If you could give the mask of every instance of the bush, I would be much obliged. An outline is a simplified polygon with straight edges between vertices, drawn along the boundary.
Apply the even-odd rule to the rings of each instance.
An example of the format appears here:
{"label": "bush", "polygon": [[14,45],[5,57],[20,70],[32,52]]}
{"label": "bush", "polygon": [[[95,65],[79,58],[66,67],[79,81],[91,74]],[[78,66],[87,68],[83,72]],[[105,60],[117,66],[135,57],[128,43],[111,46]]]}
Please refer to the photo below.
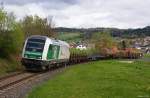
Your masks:
{"label": "bush", "polygon": [[22,48],[23,38],[24,40],[24,34],[23,34],[21,29],[19,25],[15,20],[14,16],[12,14],[8,14],[4,11],[1,8],[0,13],[0,49],[1,53],[0,57],[8,57],[13,54],[18,54]]}

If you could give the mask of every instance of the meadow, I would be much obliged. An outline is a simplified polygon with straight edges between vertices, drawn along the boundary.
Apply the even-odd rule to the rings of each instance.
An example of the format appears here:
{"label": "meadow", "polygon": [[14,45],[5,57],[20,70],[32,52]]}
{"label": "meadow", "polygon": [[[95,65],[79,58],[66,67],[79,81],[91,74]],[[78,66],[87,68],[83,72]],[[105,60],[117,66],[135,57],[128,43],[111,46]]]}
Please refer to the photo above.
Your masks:
{"label": "meadow", "polygon": [[83,37],[82,33],[77,33],[79,32],[74,33],[70,33],[62,32],[64,33],[59,33],[57,37],[58,39],[63,40],[69,42],[78,42],[82,40],[83,38]]}
{"label": "meadow", "polygon": [[46,82],[37,87],[33,88],[32,92],[26,97],[31,98],[142,98],[149,98],[150,96],[150,62],[134,61],[114,60],[105,60],[101,61],[96,61],[83,64],[79,64],[68,68],[63,72]]}

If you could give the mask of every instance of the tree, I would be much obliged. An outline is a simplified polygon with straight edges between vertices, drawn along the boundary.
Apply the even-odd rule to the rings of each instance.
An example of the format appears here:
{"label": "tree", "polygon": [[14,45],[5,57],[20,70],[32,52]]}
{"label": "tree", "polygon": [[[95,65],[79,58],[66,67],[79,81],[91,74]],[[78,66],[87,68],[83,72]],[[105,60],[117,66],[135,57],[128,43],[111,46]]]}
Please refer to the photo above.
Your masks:
{"label": "tree", "polygon": [[101,33],[95,33],[92,38],[92,40],[96,45],[97,47],[102,48],[110,48],[114,46],[116,44],[114,40],[110,34],[108,33],[103,32]]}
{"label": "tree", "polygon": [[106,54],[106,52],[110,52],[109,49],[113,49],[111,48],[116,47],[116,43],[110,34],[105,32],[100,32],[102,33],[95,33],[92,37],[92,42],[95,43],[95,48],[102,54]]}
{"label": "tree", "polygon": [[55,35],[53,30],[52,27],[53,23],[52,25],[52,19],[49,20],[46,18],[43,19],[38,16],[26,16],[22,21],[22,28],[24,32],[26,37],[30,36],[31,35],[42,35],[50,37],[54,37]]}
{"label": "tree", "polygon": [[123,39],[122,44],[122,48],[125,50],[127,47],[126,43]]}
{"label": "tree", "polygon": [[0,56],[3,57],[9,57],[10,55],[19,53],[22,48],[22,44],[23,42],[24,36],[22,32],[21,28],[17,22],[16,23],[15,18],[13,14],[11,13],[9,13],[9,14],[2,9],[0,9],[0,50],[1,54]]}

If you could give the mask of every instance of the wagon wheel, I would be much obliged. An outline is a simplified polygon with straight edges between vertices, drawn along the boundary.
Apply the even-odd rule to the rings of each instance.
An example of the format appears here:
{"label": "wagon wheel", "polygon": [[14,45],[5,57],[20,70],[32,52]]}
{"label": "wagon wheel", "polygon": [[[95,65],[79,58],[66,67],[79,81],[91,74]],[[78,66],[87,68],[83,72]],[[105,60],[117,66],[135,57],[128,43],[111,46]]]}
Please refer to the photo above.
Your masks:
{"label": "wagon wheel", "polygon": [[44,71],[47,69],[46,66],[42,66],[41,69]]}

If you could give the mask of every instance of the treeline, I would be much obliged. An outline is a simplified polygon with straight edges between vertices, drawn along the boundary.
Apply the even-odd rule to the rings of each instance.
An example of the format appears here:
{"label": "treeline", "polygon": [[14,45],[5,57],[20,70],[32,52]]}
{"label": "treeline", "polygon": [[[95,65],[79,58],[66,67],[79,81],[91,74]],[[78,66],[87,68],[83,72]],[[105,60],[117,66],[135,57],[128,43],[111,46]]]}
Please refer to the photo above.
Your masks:
{"label": "treeline", "polygon": [[49,19],[45,18],[44,19],[37,16],[27,16],[23,19],[19,21],[16,21],[15,15],[12,13],[7,13],[5,10],[1,9],[0,10],[0,57],[3,58],[8,58],[12,56],[12,55],[16,55],[20,54],[20,53],[22,49],[23,43],[26,37],[30,36],[31,35],[42,35],[50,37],[54,37],[55,34],[54,33],[52,29],[52,19],[48,20]]}
{"label": "treeline", "polygon": [[67,28],[61,27],[53,29],[57,32],[70,32],[68,33],[73,32],[80,32],[85,34],[85,38],[86,36],[87,38],[91,36],[93,34],[91,33],[100,32],[108,32],[114,37],[130,38],[134,38],[141,37],[150,36],[150,26],[147,26],[147,27],[135,29],[125,29],[111,28],[86,28],[88,29],[82,28]]}

